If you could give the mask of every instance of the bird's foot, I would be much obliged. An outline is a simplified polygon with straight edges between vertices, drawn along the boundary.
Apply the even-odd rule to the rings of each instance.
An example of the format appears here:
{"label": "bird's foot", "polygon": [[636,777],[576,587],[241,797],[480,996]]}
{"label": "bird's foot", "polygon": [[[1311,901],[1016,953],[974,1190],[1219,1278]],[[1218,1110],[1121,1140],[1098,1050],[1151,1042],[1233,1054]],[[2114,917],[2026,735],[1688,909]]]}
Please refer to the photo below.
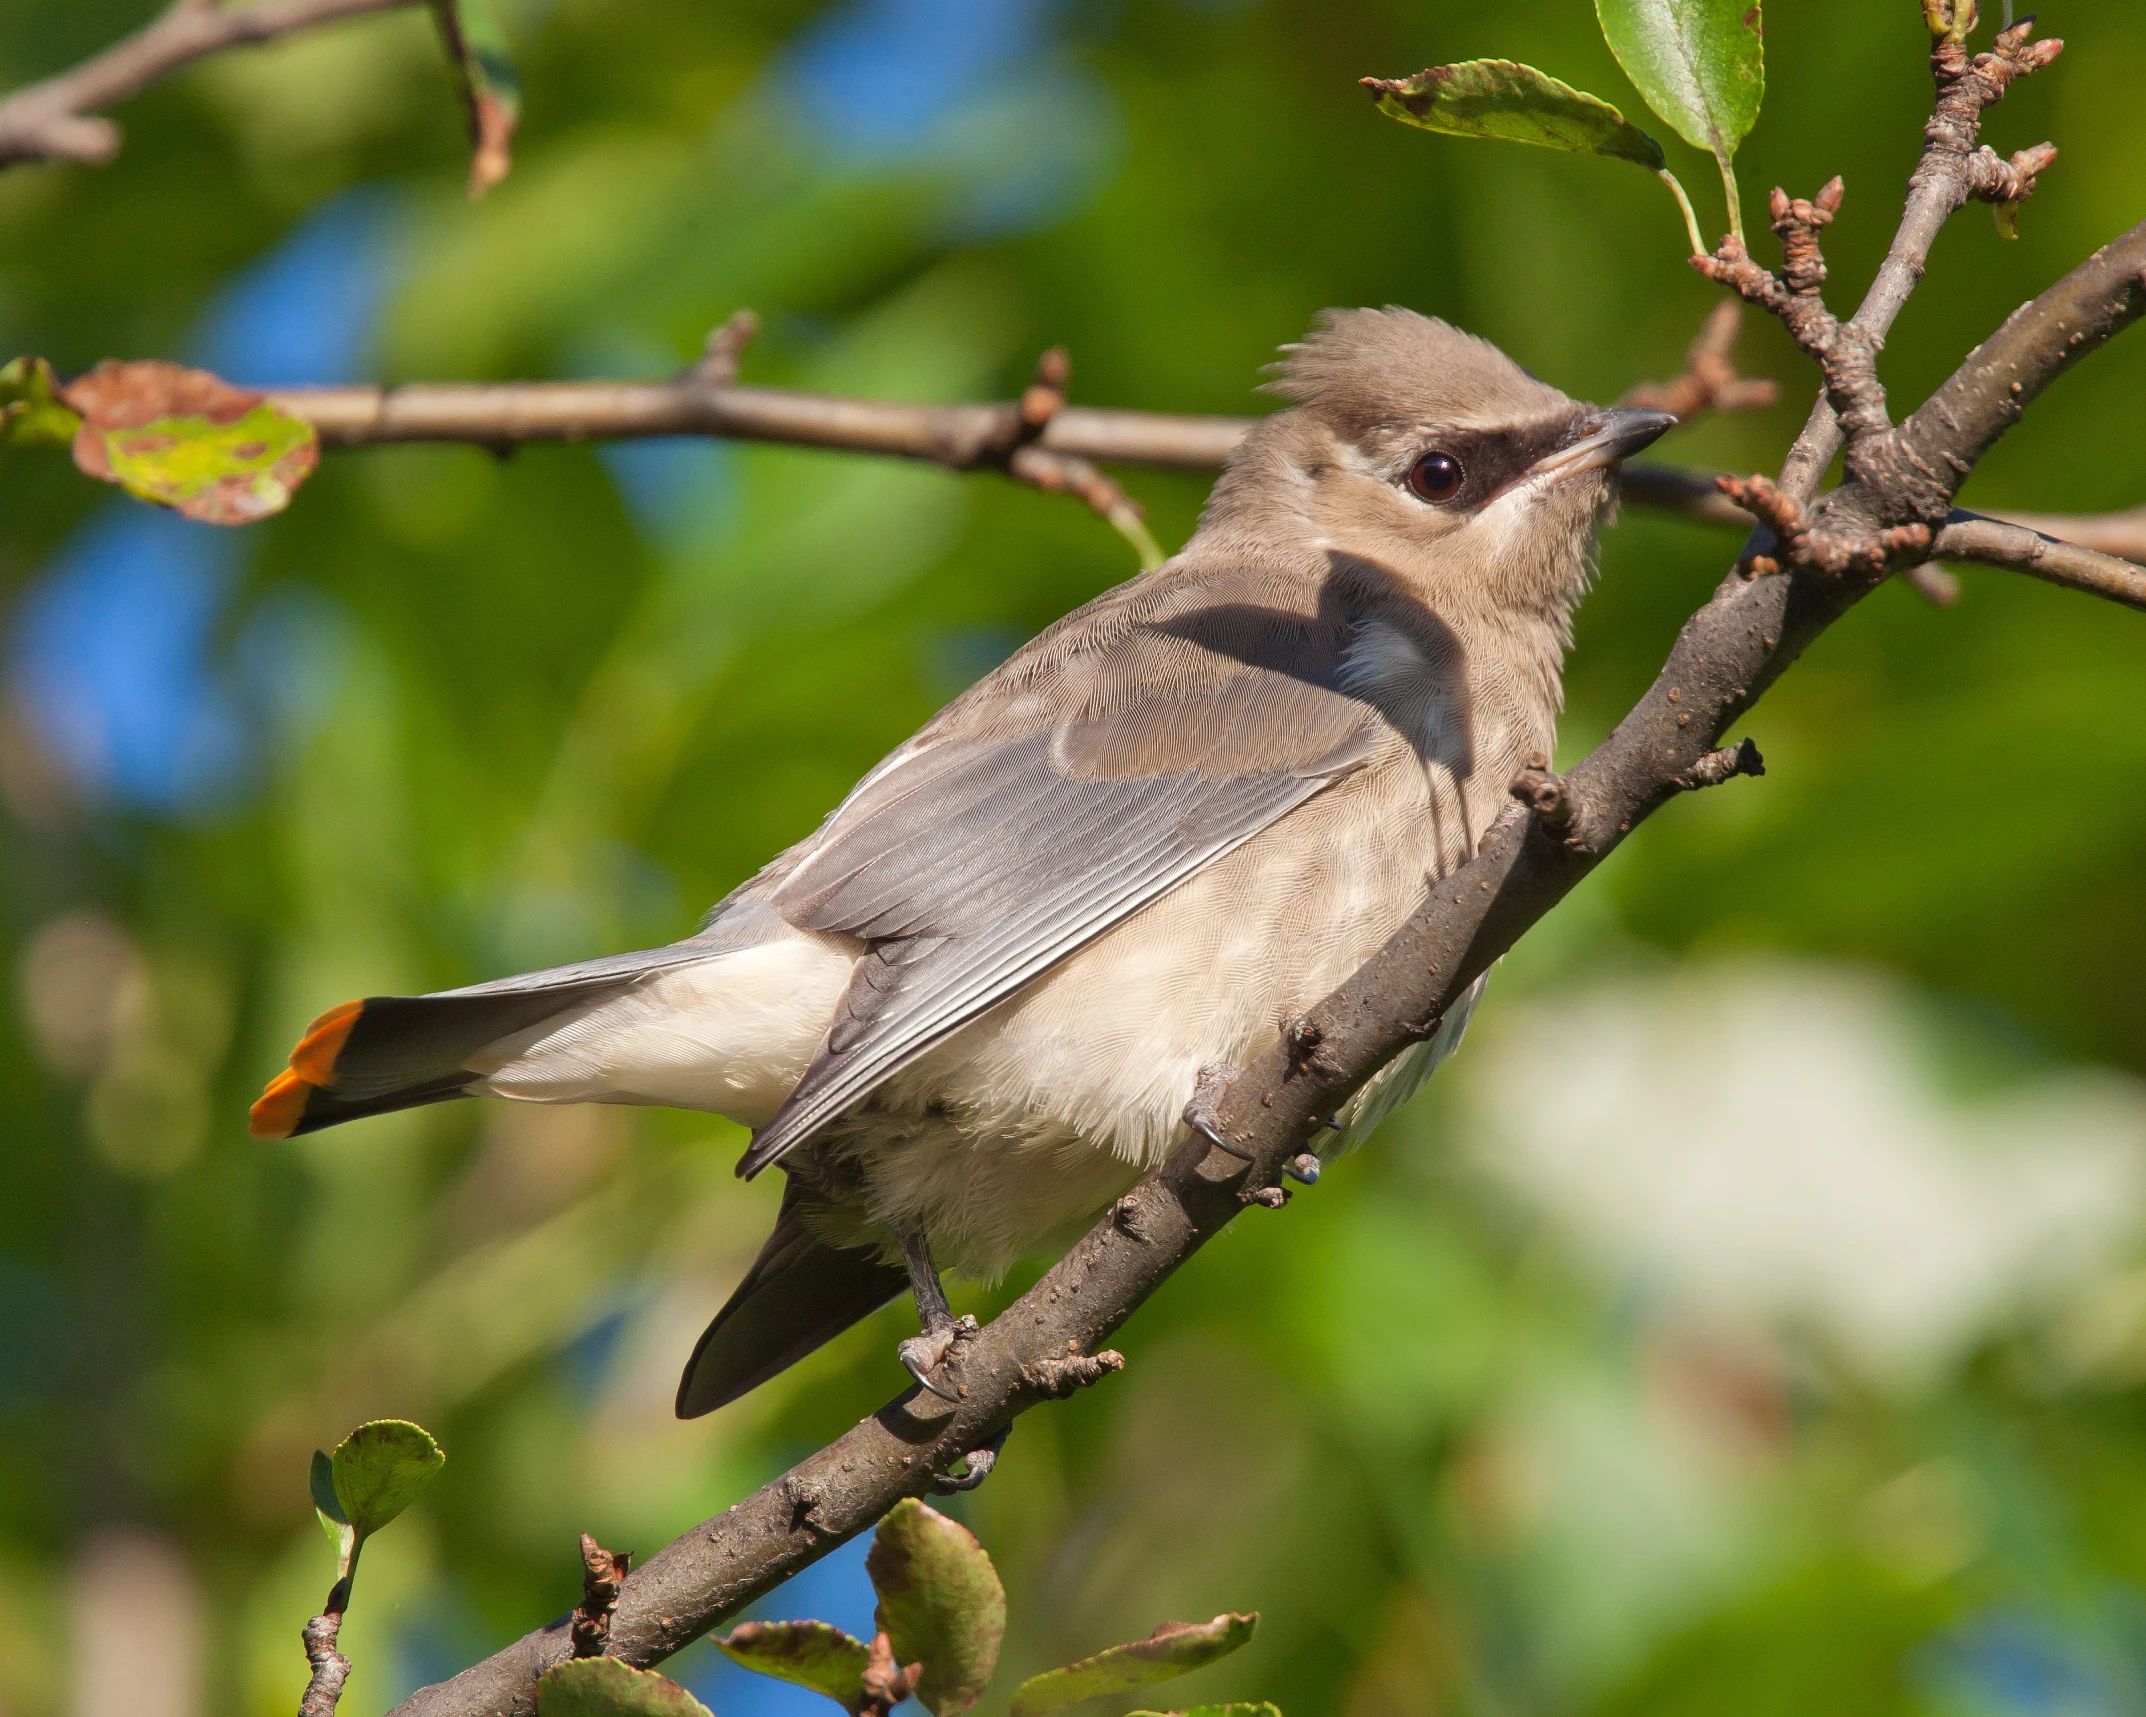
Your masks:
{"label": "bird's foot", "polygon": [[1241,1070],[1232,1066],[1218,1064],[1201,1069],[1197,1076],[1194,1091],[1182,1114],[1182,1119],[1212,1145],[1230,1155],[1249,1163],[1253,1155],[1224,1134],[1216,1105]]}
{"label": "bird's foot", "polygon": [[1291,1179],[1305,1186],[1315,1185],[1319,1180],[1322,1166],[1318,1157],[1309,1151],[1298,1154],[1283,1165],[1282,1172]]}
{"label": "bird's foot", "polygon": [[1009,1424],[985,1443],[963,1457],[965,1469],[961,1474],[943,1473],[934,1476],[933,1489],[940,1494],[954,1494],[970,1491],[978,1487],[995,1467],[996,1461],[1010,1433]]}
{"label": "bird's foot", "polygon": [[935,1381],[931,1374],[939,1370],[954,1353],[959,1344],[974,1337],[979,1331],[974,1317],[964,1316],[959,1319],[933,1320],[920,1335],[901,1341],[897,1350],[901,1363],[918,1385],[940,1398],[953,1403],[961,1399],[957,1386],[951,1389]]}

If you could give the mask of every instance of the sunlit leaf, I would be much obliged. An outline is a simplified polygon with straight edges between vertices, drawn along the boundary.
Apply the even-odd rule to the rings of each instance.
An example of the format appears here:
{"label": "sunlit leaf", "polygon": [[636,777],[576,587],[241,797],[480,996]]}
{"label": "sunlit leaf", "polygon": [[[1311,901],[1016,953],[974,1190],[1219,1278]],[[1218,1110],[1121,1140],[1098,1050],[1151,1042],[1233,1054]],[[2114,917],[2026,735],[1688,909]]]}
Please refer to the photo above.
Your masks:
{"label": "sunlit leaf", "polygon": [[1761,8],[1754,0],[1596,0],[1598,18],[1611,50],[1650,108],[1691,144],[1711,152],[1725,165],[1757,119],[1764,90]]}
{"label": "sunlit leaf", "polygon": [[1148,1638],[1116,1646],[1090,1657],[1030,1678],[1014,1694],[1011,1717],[1038,1717],[1085,1700],[1175,1678],[1211,1663],[1243,1646],[1251,1637],[1259,1619],[1256,1612],[1247,1614],[1223,1614],[1204,1624],[1165,1622]]}
{"label": "sunlit leaf", "polygon": [[507,51],[505,38],[485,0],[429,0],[467,121],[472,149],[469,194],[478,198],[507,176],[512,166],[510,143],[519,118],[520,80]]}
{"label": "sunlit leaf", "polygon": [[58,399],[82,416],[72,444],[79,469],[200,521],[232,525],[249,523],[281,511],[318,462],[318,439],[311,425],[272,406],[259,394],[231,386],[210,373],[159,360],[107,361],[58,390]]}
{"label": "sunlit leaf", "polygon": [[898,1503],[879,1524],[865,1564],[885,1614],[890,1644],[897,1663],[923,1665],[915,1696],[937,1717],[951,1717],[977,1703],[995,1668],[1005,1626],[1005,1599],[1001,1582],[986,1552],[968,1529],[911,1498]]}
{"label": "sunlit leaf", "polygon": [[1618,108],[1529,66],[1505,60],[1479,60],[1429,68],[1405,79],[1361,79],[1374,94],[1381,111],[1405,123],[1447,135],[1502,139],[1627,160],[1656,171],[1664,166],[1664,155],[1655,140],[1626,120]]}
{"label": "sunlit leaf", "polygon": [[338,1554],[339,1576],[349,1576],[366,1539],[396,1518],[444,1465],[446,1457],[434,1439],[420,1427],[404,1420],[381,1420],[361,1425],[330,1454],[315,1451],[308,1486],[322,1525]]}
{"label": "sunlit leaf", "polygon": [[375,1533],[399,1515],[445,1464],[445,1454],[433,1437],[417,1424],[400,1420],[380,1420],[362,1425],[340,1444],[332,1455],[333,1484],[344,1513],[361,1537]]}
{"label": "sunlit leaf", "polygon": [[309,1490],[320,1523],[336,1555],[338,1578],[347,1577],[355,1567],[358,1538],[335,1492],[331,1457],[324,1451],[317,1450],[313,1453],[309,1478]]}
{"label": "sunlit leaf", "polygon": [[0,446],[45,445],[68,445],[81,425],[81,417],[58,400],[53,370],[45,358],[21,356],[0,367]]}
{"label": "sunlit leaf", "polygon": [[599,1657],[560,1663],[544,1673],[537,1682],[537,1710],[540,1717],[712,1717],[707,1708],[682,1687],[656,1672],[636,1669],[615,1658]]}
{"label": "sunlit leaf", "polygon": [[744,1622],[728,1636],[711,1642],[722,1652],[743,1667],[805,1686],[854,1711],[861,1696],[863,1673],[869,1660],[868,1647],[844,1631],[822,1621]]}

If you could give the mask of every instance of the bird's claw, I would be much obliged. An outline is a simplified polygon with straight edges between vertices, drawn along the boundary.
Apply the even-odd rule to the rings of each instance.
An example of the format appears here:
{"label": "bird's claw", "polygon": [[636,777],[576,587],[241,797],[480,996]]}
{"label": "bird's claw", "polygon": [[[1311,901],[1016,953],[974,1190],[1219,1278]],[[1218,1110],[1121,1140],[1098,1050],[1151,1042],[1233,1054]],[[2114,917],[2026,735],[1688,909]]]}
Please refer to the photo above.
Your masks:
{"label": "bird's claw", "polygon": [[1241,1070],[1231,1066],[1217,1065],[1200,1069],[1193,1094],[1182,1113],[1182,1119],[1213,1146],[1242,1161],[1251,1162],[1254,1155],[1224,1135],[1216,1105]]}
{"label": "bird's claw", "polygon": [[935,1474],[933,1481],[933,1489],[940,1494],[955,1494],[970,1491],[978,1487],[994,1468],[1000,1452],[1010,1433],[1010,1424],[985,1443],[963,1456],[967,1469],[959,1476],[949,1473]]}
{"label": "bird's claw", "polygon": [[1318,1157],[1309,1151],[1298,1154],[1283,1165],[1282,1173],[1304,1186],[1315,1185],[1319,1180],[1322,1166]]}
{"label": "bird's claw", "polygon": [[949,1402],[957,1402],[962,1398],[958,1390],[951,1390],[934,1381],[930,1374],[941,1367],[958,1344],[976,1333],[977,1327],[974,1317],[963,1317],[899,1342],[897,1352],[901,1363],[917,1384],[932,1394]]}

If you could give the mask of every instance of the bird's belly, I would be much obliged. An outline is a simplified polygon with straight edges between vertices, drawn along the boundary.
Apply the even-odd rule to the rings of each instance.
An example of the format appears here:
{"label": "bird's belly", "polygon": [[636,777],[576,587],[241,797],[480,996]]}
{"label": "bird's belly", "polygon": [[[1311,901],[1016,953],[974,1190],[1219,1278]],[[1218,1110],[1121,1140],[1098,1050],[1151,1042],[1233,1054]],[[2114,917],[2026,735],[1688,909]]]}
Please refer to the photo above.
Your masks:
{"label": "bird's belly", "polygon": [[995,1275],[1024,1253],[1085,1222],[1163,1157],[1182,1134],[1182,1113],[1203,1068],[1244,1064],[1273,1038],[1282,1020],[1324,997],[1380,947],[1418,903],[1437,864],[1437,836],[1420,807],[1397,795],[1391,814],[1350,783],[1315,800],[1079,952],[963,1030],[877,1092],[867,1111],[844,1125],[844,1149],[862,1173],[874,1218],[890,1224],[921,1224],[943,1263],[972,1274]]}

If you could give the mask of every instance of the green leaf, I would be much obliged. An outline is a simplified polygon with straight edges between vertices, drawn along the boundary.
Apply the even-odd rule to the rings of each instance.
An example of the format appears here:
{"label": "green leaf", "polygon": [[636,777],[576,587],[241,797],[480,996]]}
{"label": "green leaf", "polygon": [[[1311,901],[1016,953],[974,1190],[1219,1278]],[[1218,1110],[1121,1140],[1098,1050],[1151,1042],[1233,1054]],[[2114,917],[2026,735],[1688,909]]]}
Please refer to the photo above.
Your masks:
{"label": "green leaf", "polygon": [[280,511],[318,463],[318,440],[312,425],[273,406],[259,394],[237,388],[209,373],[160,360],[128,362],[107,361],[56,391],[58,399],[82,417],[72,445],[78,469],[200,521],[232,525],[248,523]]}
{"label": "green leaf", "polygon": [[1731,230],[1741,237],[1741,224],[1730,160],[1758,117],[1764,89],[1761,7],[1751,0],[1596,0],[1598,19],[1612,52],[1650,107],[1688,142],[1715,155],[1729,193]]}
{"label": "green leaf", "polygon": [[1651,170],[1662,170],[1666,159],[1655,140],[1628,122],[1616,107],[1526,65],[1504,60],[1478,60],[1430,68],[1404,79],[1363,79],[1382,112],[1403,122],[1446,135],[1502,139],[1632,161]]}
{"label": "green leaf", "polygon": [[878,1525],[866,1564],[886,1618],[885,1624],[896,1663],[923,1665],[915,1696],[937,1717],[951,1717],[977,1703],[995,1668],[1005,1627],[1005,1597],[998,1575],[981,1545],[963,1526],[911,1498],[898,1503]]}
{"label": "green leaf", "polygon": [[484,0],[429,0],[467,122],[472,148],[469,195],[477,199],[507,176],[512,166],[510,144],[520,114],[520,81],[507,50],[506,38]]}
{"label": "green leaf", "polygon": [[309,1478],[309,1488],[319,1521],[336,1555],[338,1579],[347,1578],[355,1569],[357,1553],[357,1535],[346,1517],[334,1489],[331,1458],[326,1452],[317,1450],[313,1454]]}
{"label": "green leaf", "polygon": [[682,1687],[656,1672],[636,1669],[615,1658],[599,1657],[561,1663],[544,1673],[537,1682],[537,1710],[540,1717],[712,1717],[707,1708]]}
{"label": "green leaf", "polygon": [[31,445],[68,445],[81,425],[81,417],[59,401],[52,367],[43,357],[21,356],[0,368],[0,447]]}
{"label": "green leaf", "polygon": [[1164,1622],[1148,1638],[1116,1646],[1090,1657],[1030,1678],[1014,1694],[1011,1717],[1040,1717],[1085,1700],[1175,1678],[1212,1663],[1238,1649],[1250,1639],[1259,1619],[1256,1612],[1247,1614],[1222,1614],[1205,1624]]}
{"label": "green leaf", "polygon": [[727,1637],[711,1642],[725,1655],[746,1668],[804,1686],[831,1698],[847,1710],[855,1710],[862,1696],[862,1676],[870,1657],[866,1645],[831,1624],[811,1620],[742,1624]]}
{"label": "green leaf", "polygon": [[331,1455],[315,1451],[308,1484],[321,1523],[337,1553],[339,1579],[353,1574],[364,1541],[399,1515],[446,1462],[444,1453],[428,1432],[405,1420],[372,1421],[356,1429]]}

